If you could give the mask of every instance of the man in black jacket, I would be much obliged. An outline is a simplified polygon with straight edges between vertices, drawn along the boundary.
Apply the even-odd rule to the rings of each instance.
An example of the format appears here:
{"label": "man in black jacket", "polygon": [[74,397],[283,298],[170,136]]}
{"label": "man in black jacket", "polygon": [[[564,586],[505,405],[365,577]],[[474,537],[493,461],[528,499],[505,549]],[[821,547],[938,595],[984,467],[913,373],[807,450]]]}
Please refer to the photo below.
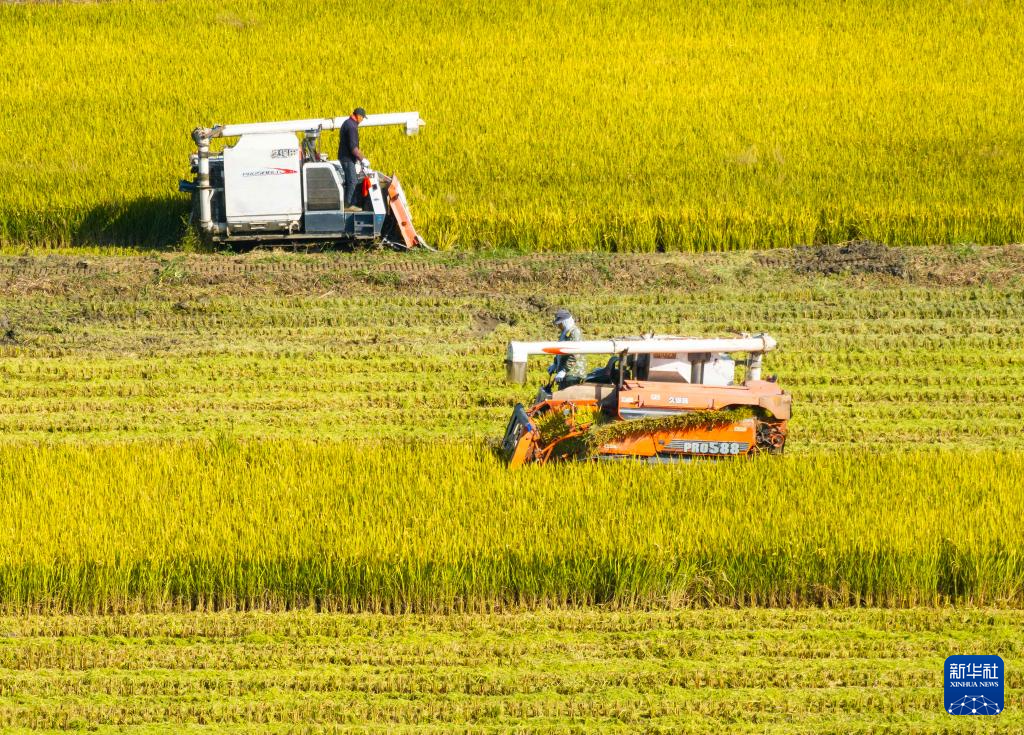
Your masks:
{"label": "man in black jacket", "polygon": [[369,168],[369,162],[364,156],[359,146],[359,139],[358,126],[366,118],[366,111],[361,107],[357,107],[341,126],[338,158],[341,164],[344,174],[345,197],[344,202],[346,211],[361,211],[360,207],[356,206],[354,202],[357,183],[355,163],[361,162],[364,168]]}

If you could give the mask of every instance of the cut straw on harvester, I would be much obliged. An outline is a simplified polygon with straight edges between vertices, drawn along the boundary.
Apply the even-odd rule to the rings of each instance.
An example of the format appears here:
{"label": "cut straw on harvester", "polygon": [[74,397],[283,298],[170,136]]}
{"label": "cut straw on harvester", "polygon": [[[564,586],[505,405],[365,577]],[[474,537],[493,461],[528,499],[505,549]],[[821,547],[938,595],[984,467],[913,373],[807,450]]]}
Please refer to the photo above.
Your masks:
{"label": "cut straw on harvester", "polygon": [[592,425],[585,435],[588,448],[595,453],[603,444],[641,435],[670,431],[683,431],[716,428],[734,423],[754,416],[753,410],[745,408],[714,411],[696,411],[661,417],[652,417],[630,421],[619,421]]}

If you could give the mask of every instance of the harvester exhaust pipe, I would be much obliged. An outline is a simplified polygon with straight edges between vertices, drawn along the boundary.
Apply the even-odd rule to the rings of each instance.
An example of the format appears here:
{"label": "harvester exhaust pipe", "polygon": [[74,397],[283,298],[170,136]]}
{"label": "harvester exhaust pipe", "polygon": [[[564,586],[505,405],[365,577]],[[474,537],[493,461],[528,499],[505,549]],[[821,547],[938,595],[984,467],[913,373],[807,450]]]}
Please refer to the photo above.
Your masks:
{"label": "harvester exhaust pipe", "polygon": [[761,380],[761,373],[763,353],[749,353],[747,367],[747,378],[751,380]]}

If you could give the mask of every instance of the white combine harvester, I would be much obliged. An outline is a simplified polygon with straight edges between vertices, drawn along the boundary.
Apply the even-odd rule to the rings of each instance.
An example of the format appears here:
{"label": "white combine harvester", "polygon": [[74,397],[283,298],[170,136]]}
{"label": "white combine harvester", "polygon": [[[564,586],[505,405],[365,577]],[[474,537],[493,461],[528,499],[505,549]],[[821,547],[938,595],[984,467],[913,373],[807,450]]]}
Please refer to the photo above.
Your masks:
{"label": "white combine harvester", "polygon": [[[414,229],[406,197],[398,180],[357,164],[361,211],[346,211],[344,200],[344,174],[341,164],[318,151],[321,132],[340,128],[346,117],[336,117],[196,128],[191,134],[198,151],[191,155],[192,181],[180,181],[178,190],[192,194],[192,223],[204,241],[221,244],[379,243],[397,250],[429,248]],[[417,112],[368,115],[359,127],[402,126],[408,136],[417,133],[424,123]],[[211,139],[238,138],[218,154],[210,155]]]}

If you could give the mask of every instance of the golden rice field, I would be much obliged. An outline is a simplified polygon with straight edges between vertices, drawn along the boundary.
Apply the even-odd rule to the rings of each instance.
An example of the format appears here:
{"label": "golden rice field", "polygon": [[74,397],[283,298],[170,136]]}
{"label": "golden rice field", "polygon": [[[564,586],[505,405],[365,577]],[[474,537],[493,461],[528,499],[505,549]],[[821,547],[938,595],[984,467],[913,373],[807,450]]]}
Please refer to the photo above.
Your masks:
{"label": "golden rice field", "polygon": [[[222,2],[2,3],[0,7],[0,546],[0,731],[134,733],[1015,733],[1024,731],[1020,634],[1024,604],[1024,349],[1024,245],[1022,197],[1024,14],[1008,0],[793,2],[506,3]],[[550,314],[569,306],[589,338],[653,332],[704,336],[767,331],[781,344],[764,365],[795,398],[786,456],[665,467],[567,462],[510,472],[493,450],[515,402],[528,402],[547,373],[534,362],[525,388],[502,381],[506,342],[554,335]],[[200,254],[186,233],[189,132],[195,125],[341,115],[360,104],[373,112],[418,110],[428,125],[418,137],[367,129],[362,146],[377,168],[401,175],[420,230],[441,254]],[[982,725],[942,711],[943,660],[953,653],[1000,654],[1006,666],[1006,710]]]}
{"label": "golden rice field", "polygon": [[[1024,570],[1020,385],[1024,380],[1018,325],[1024,310],[1024,247],[893,250],[855,245],[763,254],[383,257],[369,254],[121,257],[93,255],[0,258],[0,669],[0,730],[12,732],[538,733],[957,733],[980,728],[941,711],[942,662],[951,653],[997,653],[1006,663],[1006,709],[982,731],[1009,734],[1021,729],[1020,629]],[[781,341],[765,364],[794,395],[796,410],[787,457],[671,467],[571,465],[508,472],[490,450],[513,404],[533,391],[501,382],[506,341],[549,334],[550,310],[572,306],[589,336],[651,330],[698,334],[768,329]]]}
{"label": "golden rice field", "polygon": [[950,603],[1020,607],[1024,602],[1024,547],[1018,531],[1024,521],[1024,453],[1004,451],[884,453],[844,452],[669,468],[583,463],[510,472],[484,448],[459,444],[321,444],[295,439],[282,443],[124,444],[112,447],[4,448],[0,452],[0,526],[10,530],[0,540],[0,608],[21,611],[122,612],[126,610],[314,609],[349,612],[452,612],[603,605],[615,608],[701,606],[939,606]]}
{"label": "golden rice field", "polygon": [[[927,734],[972,732],[1013,733],[1024,729],[1019,611],[973,610],[720,610],[637,612],[560,611],[506,615],[400,616],[267,613],[48,617],[38,616],[0,617],[0,729],[13,733],[85,731],[103,733],[451,733],[816,733]],[[950,651],[982,650],[1002,655],[1007,667],[1005,711],[983,723],[969,717],[951,717],[942,711],[942,666]]]}
{"label": "golden rice field", "polygon": [[[14,531],[0,539],[0,604],[12,612],[251,608],[429,612],[602,604],[620,608],[710,605],[1020,605],[1024,574],[1020,545],[1024,355],[1020,349],[1024,252],[1022,247],[899,250],[853,245],[819,250],[635,257],[605,255],[500,257],[441,255],[419,258],[330,255],[8,258],[0,261],[0,431],[0,525]],[[612,336],[626,332],[705,334],[769,330],[782,346],[765,364],[794,395],[795,416],[785,459],[662,469],[581,465],[509,473],[490,451],[516,401],[529,400],[535,388],[505,385],[502,363],[506,341],[549,334],[551,309],[571,305],[589,336]],[[542,382],[543,364],[535,364],[530,382]]]}
{"label": "golden rice field", "polygon": [[7,250],[39,245],[167,246],[180,241],[187,204],[175,185],[187,173],[188,133],[195,125],[345,114],[358,104],[374,111],[419,110],[429,125],[417,139],[391,131],[366,131],[363,146],[378,168],[401,174],[425,238],[444,248],[647,251],[758,248],[865,237],[893,244],[1015,242],[1024,237],[1024,208],[1019,191],[1024,125],[1021,115],[1024,15],[1011,0],[795,2],[656,0],[642,6],[617,2],[479,3],[463,0],[409,3],[254,1],[202,5],[176,0],[166,2],[24,3],[0,5],[0,181],[0,241]]}

